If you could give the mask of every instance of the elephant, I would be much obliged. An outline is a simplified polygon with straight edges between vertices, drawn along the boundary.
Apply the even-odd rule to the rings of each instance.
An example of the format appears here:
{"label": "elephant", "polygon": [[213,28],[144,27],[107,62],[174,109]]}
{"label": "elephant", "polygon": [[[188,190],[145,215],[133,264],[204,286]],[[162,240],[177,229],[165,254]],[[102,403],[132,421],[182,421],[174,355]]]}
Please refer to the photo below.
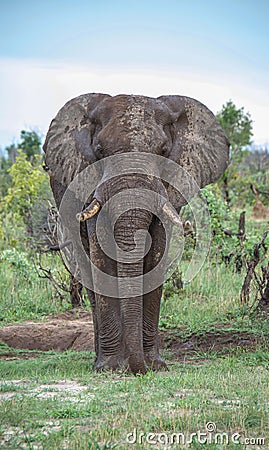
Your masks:
{"label": "elephant", "polygon": [[[199,101],[185,96],[170,95],[153,98],[140,95],[111,95],[99,93],[91,93],[81,95],[67,102],[51,122],[44,144],[45,164],[50,176],[50,183],[58,210],[69,194],[65,224],[74,247],[75,259],[80,270],[83,251],[86,259],[82,272],[89,272],[90,286],[85,283],[93,314],[96,359],[94,365],[94,370],[125,370],[135,374],[144,374],[149,370],[166,370],[166,364],[160,356],[158,340],[158,327],[163,278],[163,265],[169,245],[169,229],[182,223],[179,213],[187,199],[166,178],[163,182],[163,166],[158,161],[166,161],[179,167],[192,179],[199,189],[217,180],[227,167],[229,160],[229,141],[213,113]],[[142,288],[147,276],[156,266],[160,267],[158,275],[161,281],[152,285],[148,276],[146,289]],[[102,229],[104,239],[113,242],[112,254],[106,252],[99,240]],[[98,221],[103,213],[104,226],[98,234]],[[88,194],[87,185],[94,180],[95,189]],[[90,178],[82,175],[97,164],[97,171],[90,171]],[[189,184],[187,197],[194,195],[195,189]],[[76,189],[70,188],[76,178],[80,180]],[[177,180],[177,185],[181,185],[181,180]],[[77,234],[82,244],[78,243]]]}

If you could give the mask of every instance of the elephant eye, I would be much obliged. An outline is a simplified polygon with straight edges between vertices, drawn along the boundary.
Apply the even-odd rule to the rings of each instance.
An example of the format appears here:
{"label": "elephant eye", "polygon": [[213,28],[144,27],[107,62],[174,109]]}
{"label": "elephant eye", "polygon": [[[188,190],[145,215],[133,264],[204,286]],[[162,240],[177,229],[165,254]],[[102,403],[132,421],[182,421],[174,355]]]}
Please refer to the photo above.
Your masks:
{"label": "elephant eye", "polygon": [[168,149],[168,139],[166,139],[161,145],[161,155],[167,154],[166,153]]}
{"label": "elephant eye", "polygon": [[103,148],[101,144],[97,144],[96,149],[97,154],[98,152],[98,156],[103,156]]}

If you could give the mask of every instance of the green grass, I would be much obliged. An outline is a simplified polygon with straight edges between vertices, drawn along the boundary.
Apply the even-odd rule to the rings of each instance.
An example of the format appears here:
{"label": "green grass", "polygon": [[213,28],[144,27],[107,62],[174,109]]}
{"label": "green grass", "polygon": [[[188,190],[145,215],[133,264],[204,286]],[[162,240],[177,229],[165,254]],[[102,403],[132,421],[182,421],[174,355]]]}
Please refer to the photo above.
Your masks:
{"label": "green grass", "polygon": [[[41,320],[49,315],[55,314],[67,307],[67,301],[60,303],[56,296],[51,284],[48,280],[38,276],[36,269],[31,260],[27,260],[27,254],[23,252],[18,252],[15,250],[8,250],[8,253],[0,254],[0,269],[1,273],[0,280],[0,324],[5,324],[18,322],[22,322],[26,320]],[[46,267],[57,267],[57,260],[55,261],[48,255],[46,262]]]}
{"label": "green grass", "polygon": [[[183,290],[170,296],[168,301],[162,303],[161,327],[168,327],[170,326],[179,327],[183,326],[191,331],[195,332],[208,329],[212,324],[219,323],[220,321],[229,323],[231,314],[235,320],[237,316],[242,320],[244,307],[243,309],[238,300],[242,281],[242,275],[227,269],[226,265],[208,261],[207,260],[202,269],[190,284],[186,285]],[[231,285],[234,287],[231,293]]]}
{"label": "green grass", "polygon": [[[268,379],[269,356],[261,352],[245,353],[236,356],[230,355],[202,364],[198,359],[197,364],[171,364],[170,372],[156,373],[150,372],[145,376],[134,377],[129,375],[105,373],[98,374],[90,372],[93,355],[73,353],[58,355],[51,353],[41,354],[36,360],[20,361],[5,361],[1,367],[1,372],[5,380],[1,385],[0,395],[13,394],[2,402],[0,416],[3,430],[13,430],[14,434],[7,448],[21,448],[28,439],[29,445],[39,445],[39,448],[52,449],[69,448],[67,449],[112,448],[114,444],[119,448],[153,448],[144,441],[128,447],[126,440],[127,434],[136,429],[138,433],[167,433],[168,438],[172,433],[204,431],[206,423],[214,422],[219,432],[239,433],[248,437],[269,436],[268,405],[269,400]],[[57,389],[57,381],[74,380],[82,388],[76,395],[71,391],[66,390],[57,395],[53,395]],[[14,386],[13,379],[21,379],[23,375],[24,381]],[[214,446],[212,448],[227,448]]]}

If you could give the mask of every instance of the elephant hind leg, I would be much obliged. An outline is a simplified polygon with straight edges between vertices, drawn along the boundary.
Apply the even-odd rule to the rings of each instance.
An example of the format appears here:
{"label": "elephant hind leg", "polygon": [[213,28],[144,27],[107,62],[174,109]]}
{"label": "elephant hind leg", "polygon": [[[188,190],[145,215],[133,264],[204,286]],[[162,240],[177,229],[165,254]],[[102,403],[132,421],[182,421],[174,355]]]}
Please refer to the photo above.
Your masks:
{"label": "elephant hind leg", "polygon": [[93,320],[94,332],[94,343],[96,356],[97,358],[98,348],[98,343],[99,339],[98,334],[98,325],[96,311],[96,302],[95,293],[91,290],[87,288],[86,290],[90,302]]}

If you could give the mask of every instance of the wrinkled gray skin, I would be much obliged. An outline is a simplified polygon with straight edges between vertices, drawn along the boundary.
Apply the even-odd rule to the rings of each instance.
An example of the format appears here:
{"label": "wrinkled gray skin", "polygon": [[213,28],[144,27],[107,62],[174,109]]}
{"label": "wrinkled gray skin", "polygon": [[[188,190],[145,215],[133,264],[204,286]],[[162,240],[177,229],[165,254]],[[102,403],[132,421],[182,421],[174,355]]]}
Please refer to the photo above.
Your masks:
{"label": "wrinkled gray skin", "polygon": [[[180,96],[162,96],[157,99],[141,96],[120,95],[113,97],[103,94],[86,94],[73,99],[62,108],[50,126],[44,147],[52,188],[57,205],[59,208],[63,194],[76,175],[93,162],[117,153],[142,152],[165,156],[180,164],[202,187],[217,180],[228,165],[229,144],[223,131],[212,113],[203,105],[195,100]],[[160,287],[144,295],[123,299],[111,298],[88,291],[92,306],[95,330],[96,370],[125,368],[134,373],[145,373],[150,368],[157,369],[167,367],[160,357],[158,346],[158,325],[162,285]],[[133,277],[146,273],[156,266],[164,252],[166,238],[162,224],[156,216],[144,209],[133,209],[122,214],[115,224],[114,235],[118,246],[127,252],[134,248],[134,233],[138,230],[149,231],[152,239],[151,248],[142,261],[134,264],[122,262],[117,263],[103,253],[98,242],[95,229],[96,215],[81,225],[81,235],[85,248],[95,265],[112,276]],[[171,186],[165,185],[159,179],[136,174],[122,176],[107,182],[100,183],[92,197],[98,199],[102,205],[112,196],[124,189],[140,186],[162,194],[178,212],[183,203],[181,197]],[[103,181],[107,177],[104,172]]]}

